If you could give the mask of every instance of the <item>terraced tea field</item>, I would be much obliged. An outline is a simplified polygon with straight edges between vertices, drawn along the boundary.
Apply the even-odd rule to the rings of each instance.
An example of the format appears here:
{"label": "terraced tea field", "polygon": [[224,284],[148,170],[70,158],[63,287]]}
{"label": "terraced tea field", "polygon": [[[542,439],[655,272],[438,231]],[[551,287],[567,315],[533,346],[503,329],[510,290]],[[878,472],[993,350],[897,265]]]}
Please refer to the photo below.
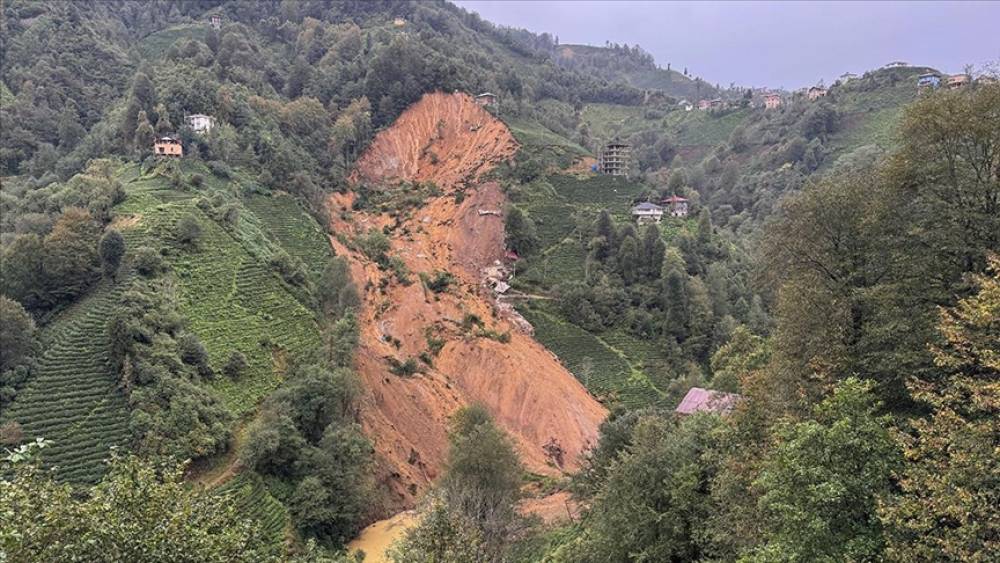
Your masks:
{"label": "terraced tea field", "polygon": [[610,347],[596,336],[572,324],[564,321],[536,305],[532,307],[524,307],[518,309],[535,328],[535,338],[556,355],[567,369],[595,396],[607,405],[620,403],[630,408],[639,408],[660,403],[664,398],[663,393],[653,386],[646,374],[635,369],[620,352]]}
{"label": "terraced tea field", "polygon": [[117,388],[117,381],[110,364],[106,324],[124,285],[124,280],[116,285],[104,281],[42,332],[44,350],[36,372],[1,419],[19,421],[27,439],[42,437],[52,442],[52,446],[42,451],[41,459],[45,467],[55,467],[58,478],[75,483],[93,483],[99,480],[104,471],[103,460],[109,458],[111,447],[128,447],[131,437],[128,426],[129,413],[125,398]]}
{"label": "terraced tea field", "polygon": [[[261,257],[250,253],[237,238],[197,208],[193,199],[164,197],[164,181],[145,179],[127,186],[128,198],[115,211],[139,217],[138,223],[123,232],[130,246],[146,242],[154,246],[168,242],[166,260],[176,277],[181,312],[189,321],[189,327],[202,341],[208,352],[210,364],[219,376],[208,384],[237,416],[251,411],[265,395],[277,387],[289,360],[309,354],[321,346],[318,327],[313,313],[298,301]],[[187,249],[171,243],[176,222],[186,214],[195,215],[202,227],[202,236],[195,248]],[[235,350],[243,353],[249,363],[246,371],[235,380],[221,375],[221,369]]]}
{"label": "terraced tea field", "polygon": [[289,195],[277,194],[269,197],[260,195],[252,196],[246,200],[246,205],[262,223],[269,235],[273,237],[288,254],[302,261],[313,275],[317,277],[322,272],[332,255],[330,245],[326,235],[317,222]]}
{"label": "terraced tea field", "polygon": [[266,542],[275,548],[275,552],[279,553],[284,542],[289,521],[288,513],[284,506],[270,494],[266,486],[259,475],[251,471],[246,471],[236,476],[218,489],[216,493],[228,496],[234,504],[237,512],[241,517],[253,520],[260,524]]}

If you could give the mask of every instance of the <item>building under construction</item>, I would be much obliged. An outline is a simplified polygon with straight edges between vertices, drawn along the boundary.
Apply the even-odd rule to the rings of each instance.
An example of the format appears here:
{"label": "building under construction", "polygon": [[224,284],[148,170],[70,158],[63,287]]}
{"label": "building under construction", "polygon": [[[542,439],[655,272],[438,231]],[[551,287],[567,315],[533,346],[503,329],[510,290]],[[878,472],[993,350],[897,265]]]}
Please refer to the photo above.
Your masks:
{"label": "building under construction", "polygon": [[601,152],[598,162],[598,167],[601,173],[616,176],[627,176],[629,171],[631,146],[616,139],[606,145]]}

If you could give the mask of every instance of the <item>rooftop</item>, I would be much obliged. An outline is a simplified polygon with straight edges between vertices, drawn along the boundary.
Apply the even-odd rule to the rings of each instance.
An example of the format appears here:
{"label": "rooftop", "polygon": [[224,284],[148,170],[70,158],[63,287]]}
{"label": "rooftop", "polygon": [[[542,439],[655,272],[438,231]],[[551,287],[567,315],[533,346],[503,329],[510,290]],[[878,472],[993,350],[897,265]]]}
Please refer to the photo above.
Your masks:
{"label": "rooftop", "polygon": [[631,209],[634,211],[651,211],[662,210],[661,206],[648,202],[643,202],[638,204]]}
{"label": "rooftop", "polygon": [[685,396],[679,405],[676,407],[675,412],[682,414],[691,414],[697,412],[708,412],[720,414],[727,414],[732,411],[736,404],[741,399],[740,395],[704,389],[697,387],[692,387]]}

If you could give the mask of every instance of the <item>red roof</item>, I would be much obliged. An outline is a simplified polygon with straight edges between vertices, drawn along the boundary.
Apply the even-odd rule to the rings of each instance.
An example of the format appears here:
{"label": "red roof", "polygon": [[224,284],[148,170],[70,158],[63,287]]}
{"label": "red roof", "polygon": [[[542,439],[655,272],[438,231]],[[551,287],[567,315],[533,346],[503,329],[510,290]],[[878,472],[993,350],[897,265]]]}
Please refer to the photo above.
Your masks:
{"label": "red roof", "polygon": [[515,251],[511,250],[507,250],[505,253],[505,258],[509,260],[515,260],[513,261],[519,260],[519,256]]}
{"label": "red roof", "polygon": [[674,195],[663,199],[661,203],[668,204],[683,202],[689,201],[685,198]]}
{"label": "red roof", "polygon": [[703,389],[704,388],[692,387],[675,410],[675,412],[682,414],[691,414],[697,412],[710,412],[724,415],[730,412],[741,398],[740,395],[735,394]]}

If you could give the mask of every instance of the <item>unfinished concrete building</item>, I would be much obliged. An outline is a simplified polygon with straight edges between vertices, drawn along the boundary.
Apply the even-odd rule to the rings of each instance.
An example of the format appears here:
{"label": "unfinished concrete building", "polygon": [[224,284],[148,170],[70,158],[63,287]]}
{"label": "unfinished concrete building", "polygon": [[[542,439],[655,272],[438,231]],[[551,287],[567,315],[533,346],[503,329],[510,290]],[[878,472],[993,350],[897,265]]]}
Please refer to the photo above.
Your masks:
{"label": "unfinished concrete building", "polygon": [[627,176],[629,171],[631,146],[616,139],[606,145],[599,156],[598,162],[599,170],[604,174],[615,176]]}

